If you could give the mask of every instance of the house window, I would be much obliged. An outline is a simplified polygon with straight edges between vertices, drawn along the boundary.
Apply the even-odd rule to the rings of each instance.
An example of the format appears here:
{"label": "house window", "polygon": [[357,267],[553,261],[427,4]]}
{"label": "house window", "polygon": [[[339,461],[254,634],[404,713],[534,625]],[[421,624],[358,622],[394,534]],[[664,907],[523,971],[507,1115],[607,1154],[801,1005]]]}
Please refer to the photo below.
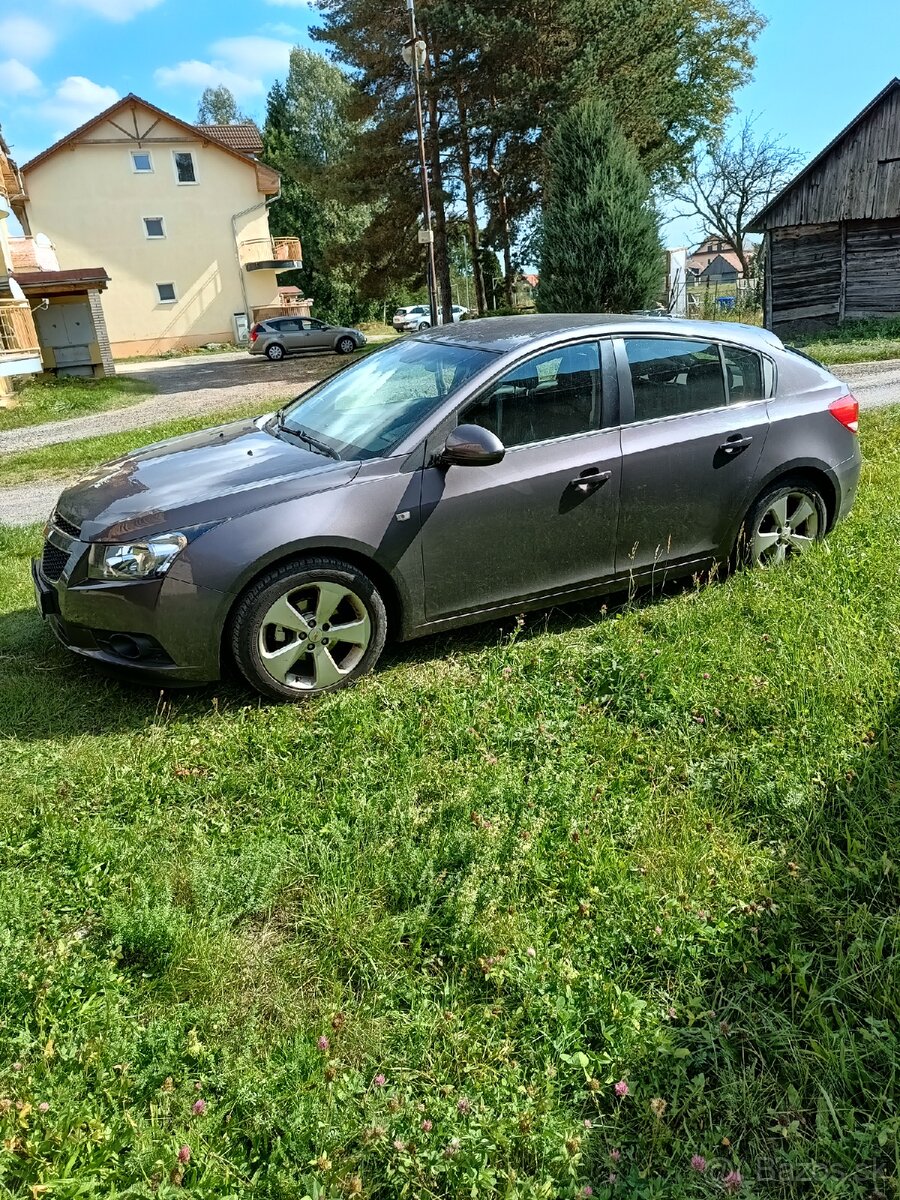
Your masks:
{"label": "house window", "polygon": [[144,217],[143,220],[145,232],[145,236],[149,239],[162,239],[166,237],[163,217]]}
{"label": "house window", "polygon": [[176,292],[174,283],[169,282],[165,283],[159,283],[156,285],[158,293],[158,299],[160,303],[174,303],[176,300]]}
{"label": "house window", "polygon": [[153,173],[152,159],[150,154],[146,152],[131,152],[132,165],[133,173]]}
{"label": "house window", "polygon": [[174,160],[177,178],[179,184],[195,184],[197,181],[194,161],[192,153],[188,152],[174,152]]}

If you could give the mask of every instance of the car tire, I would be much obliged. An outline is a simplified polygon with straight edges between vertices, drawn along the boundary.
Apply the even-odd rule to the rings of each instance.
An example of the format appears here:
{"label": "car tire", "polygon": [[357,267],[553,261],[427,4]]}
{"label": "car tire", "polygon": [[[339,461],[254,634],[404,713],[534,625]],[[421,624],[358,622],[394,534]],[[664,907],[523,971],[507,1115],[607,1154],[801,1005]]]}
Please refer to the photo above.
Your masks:
{"label": "car tire", "polygon": [[777,565],[803,552],[825,537],[828,519],[826,502],[820,491],[806,479],[785,479],[768,488],[753,504],[742,526],[734,556],[736,565],[759,567]]}
{"label": "car tire", "polygon": [[266,356],[269,360],[274,362],[283,360],[285,356],[285,349],[280,343],[273,343],[266,348],[265,352]]}
{"label": "car tire", "polygon": [[337,343],[335,348],[337,353],[341,355],[348,355],[354,352],[356,348],[355,340],[348,336],[340,339]]}
{"label": "car tire", "polygon": [[417,327],[417,331],[422,331],[431,327],[430,321],[421,321]]}
{"label": "car tire", "polygon": [[237,606],[231,624],[231,646],[235,662],[246,681],[269,700],[297,702],[351,685],[373,668],[383,651],[387,632],[387,616],[384,603],[373,581],[356,567],[335,557],[311,557],[287,562],[267,572],[249,588]]}

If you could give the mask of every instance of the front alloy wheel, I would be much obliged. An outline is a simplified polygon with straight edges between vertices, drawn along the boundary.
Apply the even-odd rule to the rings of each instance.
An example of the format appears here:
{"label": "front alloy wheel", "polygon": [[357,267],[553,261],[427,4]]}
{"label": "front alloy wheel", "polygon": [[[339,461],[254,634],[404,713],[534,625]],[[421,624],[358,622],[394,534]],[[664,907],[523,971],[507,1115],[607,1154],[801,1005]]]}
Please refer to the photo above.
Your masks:
{"label": "front alloy wheel", "polygon": [[753,566],[768,566],[782,563],[788,558],[804,552],[825,535],[825,512],[823,499],[814,488],[804,485],[781,487],[762,498],[755,507],[748,528],[749,558]]}
{"label": "front alloy wheel", "polygon": [[253,587],[240,604],[233,623],[232,642],[236,662],[247,680],[267,697],[293,700],[344,687],[372,668],[383,650],[387,623],[383,601],[371,581],[351,564],[324,558],[293,562],[269,572]]}
{"label": "front alloy wheel", "polygon": [[353,352],[356,348],[356,344],[353,338],[348,336],[340,339],[337,345],[337,352],[343,355],[347,355]]}

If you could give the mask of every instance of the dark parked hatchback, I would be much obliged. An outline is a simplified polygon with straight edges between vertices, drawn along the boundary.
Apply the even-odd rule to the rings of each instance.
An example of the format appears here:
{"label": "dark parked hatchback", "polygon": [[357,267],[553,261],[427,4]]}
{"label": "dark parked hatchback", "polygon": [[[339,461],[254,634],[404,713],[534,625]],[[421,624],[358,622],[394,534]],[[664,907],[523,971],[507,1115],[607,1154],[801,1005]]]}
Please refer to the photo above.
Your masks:
{"label": "dark parked hatchback", "polygon": [[100,468],[61,495],[33,573],[39,608],[65,645],[87,658],[157,681],[213,681],[229,657],[258,691],[277,699],[295,699],[348,684],[375,665],[389,633],[402,639],[653,580],[689,574],[736,554],[755,565],[777,564],[821,538],[852,506],[859,474],[858,405],[840,381],[763,330],[736,325],[636,317],[544,316],[486,320],[435,329],[390,345],[340,372],[280,412],[149,446]]}

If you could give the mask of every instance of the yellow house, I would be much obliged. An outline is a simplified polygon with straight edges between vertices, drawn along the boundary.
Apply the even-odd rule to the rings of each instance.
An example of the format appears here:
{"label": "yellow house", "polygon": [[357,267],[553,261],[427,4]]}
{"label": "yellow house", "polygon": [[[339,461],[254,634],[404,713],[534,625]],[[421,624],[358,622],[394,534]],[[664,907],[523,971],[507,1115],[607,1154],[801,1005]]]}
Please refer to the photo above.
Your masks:
{"label": "yellow house", "polygon": [[22,167],[29,219],[52,239],[62,271],[89,261],[103,262],[111,281],[103,304],[113,355],[120,357],[243,339],[258,310],[279,308],[278,272],[302,266],[299,238],[270,238],[267,207],[280,195],[280,176],[255,159],[252,151],[262,146],[255,126],[191,126],[132,93],[60,140]]}
{"label": "yellow house", "polygon": [[0,135],[0,398],[9,394],[11,376],[40,372],[42,368],[40,348],[30,306],[21,289],[11,275],[13,268],[8,219],[21,203],[23,191],[20,175],[10,156],[7,144]]}

